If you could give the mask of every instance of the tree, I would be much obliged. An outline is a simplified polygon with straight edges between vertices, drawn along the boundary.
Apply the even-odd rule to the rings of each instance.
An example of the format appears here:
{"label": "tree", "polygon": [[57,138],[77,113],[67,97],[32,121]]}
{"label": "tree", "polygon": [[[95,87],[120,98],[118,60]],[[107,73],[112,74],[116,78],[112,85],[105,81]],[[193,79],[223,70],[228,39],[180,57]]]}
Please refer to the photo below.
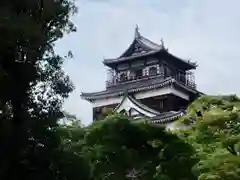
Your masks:
{"label": "tree", "polygon": [[[193,144],[197,152],[197,156],[199,160],[195,167],[195,171],[198,176],[198,180],[223,180],[221,179],[230,180],[235,180],[239,179],[240,175],[240,148],[239,150],[240,138],[239,134],[240,132],[240,125],[239,127],[240,120],[239,116],[240,108],[240,100],[235,96],[229,95],[231,96],[204,96],[200,98],[194,102],[190,106],[188,110],[188,114],[182,120],[184,123],[191,124],[191,128],[187,131],[183,131],[181,135],[185,137],[189,143]],[[197,117],[197,111],[201,111],[202,116]],[[189,117],[194,117],[195,121],[189,121]]]}
{"label": "tree", "polygon": [[86,180],[90,180],[91,178],[91,169],[90,164],[89,164],[85,155],[82,150],[84,142],[85,129],[81,124],[81,123],[76,121],[68,125],[60,125],[57,129],[57,134],[61,139],[61,144],[54,154],[54,162],[56,163],[57,167],[59,170],[59,179],[64,179],[77,180],[81,179]]}
{"label": "tree", "polygon": [[58,145],[59,140],[54,134],[57,119],[62,116],[61,109],[63,100],[73,90],[73,86],[69,78],[63,71],[62,66],[64,59],[54,52],[54,43],[59,39],[63,37],[64,33],[69,33],[75,31],[75,28],[69,17],[77,11],[73,0],[26,0],[20,1],[16,0],[8,1],[4,0],[1,4],[0,11],[0,32],[5,35],[0,37],[0,82],[1,86],[0,93],[1,106],[5,113],[6,108],[9,113],[1,117],[1,124],[8,128],[1,131],[3,136],[1,143],[0,179],[23,178],[27,179],[31,176],[35,176],[35,178],[47,177],[47,175],[54,177],[54,173],[50,169],[50,157],[54,150]]}
{"label": "tree", "polygon": [[[84,139],[83,151],[89,160],[93,170],[93,179],[99,180],[106,179],[120,179],[118,180],[127,179],[163,179],[163,177],[168,177],[168,179],[193,179],[193,175],[191,172],[191,167],[195,163],[190,157],[193,152],[191,146],[185,143],[175,135],[164,131],[164,129],[147,123],[132,123],[133,120],[126,116],[119,114],[121,115],[110,115],[104,120],[98,121],[86,128]],[[180,166],[186,169],[177,172],[175,168]],[[158,171],[156,174],[156,167]]]}

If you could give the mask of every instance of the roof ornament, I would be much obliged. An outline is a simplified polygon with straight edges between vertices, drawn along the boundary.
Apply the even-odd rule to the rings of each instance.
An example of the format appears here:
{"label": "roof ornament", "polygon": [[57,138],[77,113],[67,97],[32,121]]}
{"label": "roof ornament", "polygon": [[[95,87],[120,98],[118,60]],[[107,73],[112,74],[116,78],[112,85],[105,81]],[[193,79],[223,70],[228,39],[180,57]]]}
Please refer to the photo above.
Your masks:
{"label": "roof ornament", "polygon": [[139,32],[139,28],[137,24],[136,23],[135,34],[135,38],[139,38],[141,36]]}
{"label": "roof ornament", "polygon": [[164,49],[164,46],[165,48],[163,38],[161,38],[161,45]]}

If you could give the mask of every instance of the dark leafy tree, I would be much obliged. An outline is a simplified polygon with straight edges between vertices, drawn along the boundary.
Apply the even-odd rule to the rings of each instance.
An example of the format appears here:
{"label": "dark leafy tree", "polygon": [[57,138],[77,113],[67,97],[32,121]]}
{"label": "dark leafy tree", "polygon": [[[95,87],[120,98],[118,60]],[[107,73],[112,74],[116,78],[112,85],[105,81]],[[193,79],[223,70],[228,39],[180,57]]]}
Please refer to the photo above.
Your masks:
{"label": "dark leafy tree", "polygon": [[76,8],[72,0],[22,0],[24,1],[12,0],[10,1],[2,0],[0,10],[0,32],[2,35],[0,38],[0,82],[1,86],[0,93],[0,105],[2,113],[0,118],[1,120],[1,129],[0,179],[14,179],[18,178],[29,179],[53,179],[58,176],[55,173],[59,171],[51,160],[53,154],[61,139],[55,135],[55,130],[57,125],[57,121],[62,115],[61,110],[62,102],[74,88],[69,78],[64,72],[62,68],[64,59],[54,52],[54,43],[59,39],[63,37],[64,33],[69,33],[76,30],[69,17],[76,12]]}
{"label": "dark leafy tree", "polygon": [[61,141],[59,148],[56,150],[53,156],[54,161],[56,164],[59,171],[60,180],[61,179],[80,180],[78,179],[90,180],[91,178],[91,167],[87,160],[86,156],[83,152],[85,129],[78,120],[73,122],[66,125],[61,125],[58,127],[56,132]]}
{"label": "dark leafy tree", "polygon": [[[165,178],[176,180],[183,179],[194,179],[191,169],[195,162],[191,157],[193,150],[190,145],[185,143],[175,135],[164,131],[164,129],[147,123],[134,123],[132,119],[120,114],[121,115],[109,115],[106,119],[94,123],[86,129],[83,150],[89,160],[93,170],[93,179],[99,180],[100,179],[152,179],[154,178],[159,180]],[[185,167],[180,171],[176,171],[180,167]]]}

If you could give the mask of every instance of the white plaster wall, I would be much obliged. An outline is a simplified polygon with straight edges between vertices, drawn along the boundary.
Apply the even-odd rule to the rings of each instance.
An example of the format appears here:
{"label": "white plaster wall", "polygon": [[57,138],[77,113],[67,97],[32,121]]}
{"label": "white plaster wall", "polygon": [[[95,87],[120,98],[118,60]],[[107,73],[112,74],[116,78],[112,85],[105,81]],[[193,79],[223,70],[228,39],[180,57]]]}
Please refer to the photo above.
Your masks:
{"label": "white plaster wall", "polygon": [[[176,89],[172,87],[165,87],[163,88],[155,89],[143,92],[139,92],[135,94],[136,99],[142,99],[157,96],[168,94],[173,94],[187,100],[189,100],[189,96],[185,93],[181,92]],[[94,107],[99,107],[108,105],[121,103],[123,96],[119,96],[115,97],[109,97],[109,98],[94,100],[96,101],[92,103],[93,108]]]}
{"label": "white plaster wall", "polygon": [[92,102],[92,106],[95,107],[99,107],[113,104],[117,104],[121,103],[123,96],[118,96],[116,97],[111,97],[102,99],[94,100],[96,101]]}
{"label": "white plaster wall", "polygon": [[139,92],[135,94],[136,99],[141,99],[157,96],[168,94],[173,94],[187,100],[189,100],[189,96],[185,93],[179,91],[172,87],[166,87],[159,89],[155,89],[143,92]]}
{"label": "white plaster wall", "polygon": [[138,115],[140,113],[138,112],[137,112],[134,108],[131,112],[131,116]]}

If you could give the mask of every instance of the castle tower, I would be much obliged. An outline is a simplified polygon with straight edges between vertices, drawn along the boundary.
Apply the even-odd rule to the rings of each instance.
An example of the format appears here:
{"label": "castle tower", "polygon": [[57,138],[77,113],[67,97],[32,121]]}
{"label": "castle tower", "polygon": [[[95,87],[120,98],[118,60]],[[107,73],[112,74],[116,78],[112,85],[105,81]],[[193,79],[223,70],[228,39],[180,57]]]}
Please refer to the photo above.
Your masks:
{"label": "castle tower", "polygon": [[103,63],[108,69],[108,79],[106,82],[106,89],[100,92],[84,93],[80,94],[82,98],[92,103],[93,107],[93,119],[95,120],[99,118],[104,108],[111,108],[118,112],[123,112],[132,117],[136,120],[141,119],[147,119],[153,123],[160,124],[169,127],[178,118],[183,115],[189,103],[190,103],[201,94],[196,88],[193,71],[198,66],[194,63],[180,59],[169,52],[164,46],[163,40],[161,44],[157,44],[142,36],[136,26],[134,39],[131,44],[127,49],[120,57],[112,59],[104,59]]}

